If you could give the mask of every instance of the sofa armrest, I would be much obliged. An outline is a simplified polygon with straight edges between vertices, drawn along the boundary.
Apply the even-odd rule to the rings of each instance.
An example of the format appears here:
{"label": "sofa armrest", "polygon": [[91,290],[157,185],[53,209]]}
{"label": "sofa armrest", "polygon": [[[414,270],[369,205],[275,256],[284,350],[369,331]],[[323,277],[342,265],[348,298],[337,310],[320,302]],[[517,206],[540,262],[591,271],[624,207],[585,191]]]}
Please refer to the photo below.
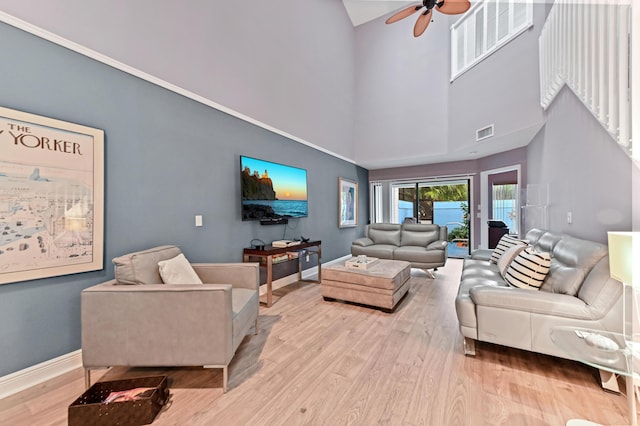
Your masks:
{"label": "sofa armrest", "polygon": [[477,306],[482,306],[533,313],[542,315],[546,315],[578,319],[592,319],[591,311],[585,303],[580,299],[571,295],[552,293],[543,291],[523,289],[508,287],[478,286],[470,289],[469,293],[472,300]]}
{"label": "sofa armrest", "polygon": [[428,244],[426,248],[429,250],[444,250],[448,244],[447,241],[438,240]]}
{"label": "sofa armrest", "polygon": [[493,251],[493,249],[476,249],[471,252],[470,258],[476,260],[484,260],[489,261],[491,258]]}
{"label": "sofa armrest", "polygon": [[204,283],[211,283],[230,284],[235,288],[244,288],[259,291],[259,263],[196,263],[191,265]]}
{"label": "sofa armrest", "polygon": [[227,365],[233,355],[232,338],[232,286],[228,284],[167,285],[163,284],[135,285],[116,285],[115,280],[82,290],[81,296],[81,327],[83,364],[86,368],[122,365],[155,366],[214,365]]}
{"label": "sofa armrest", "polygon": [[369,238],[365,237],[363,237],[356,239],[352,244],[352,245],[365,247],[370,246],[374,244],[374,241]]}

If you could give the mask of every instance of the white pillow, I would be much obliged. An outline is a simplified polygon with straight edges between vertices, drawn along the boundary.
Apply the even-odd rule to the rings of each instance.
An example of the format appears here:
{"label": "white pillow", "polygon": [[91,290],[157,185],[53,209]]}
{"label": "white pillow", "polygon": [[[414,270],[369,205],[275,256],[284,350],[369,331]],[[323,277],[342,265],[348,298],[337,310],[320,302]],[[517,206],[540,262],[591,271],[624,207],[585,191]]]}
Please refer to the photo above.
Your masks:
{"label": "white pillow", "polygon": [[511,286],[521,288],[535,290],[539,290],[542,284],[549,273],[551,261],[550,253],[544,252],[538,252],[532,247],[528,247],[517,255],[510,264],[504,278]]}
{"label": "white pillow", "polygon": [[501,275],[504,279],[507,269],[512,261],[520,252],[527,247],[523,245],[517,245],[511,247],[504,252],[502,256],[498,259],[497,264]]}
{"label": "white pillow", "polygon": [[522,240],[512,237],[508,234],[504,234],[501,238],[492,253],[490,260],[491,263],[496,263],[503,254],[511,247],[518,245],[526,246],[529,244]]}
{"label": "white pillow", "polygon": [[165,284],[203,284],[199,277],[184,255],[182,253],[175,257],[167,260],[158,262],[159,272],[162,279]]}

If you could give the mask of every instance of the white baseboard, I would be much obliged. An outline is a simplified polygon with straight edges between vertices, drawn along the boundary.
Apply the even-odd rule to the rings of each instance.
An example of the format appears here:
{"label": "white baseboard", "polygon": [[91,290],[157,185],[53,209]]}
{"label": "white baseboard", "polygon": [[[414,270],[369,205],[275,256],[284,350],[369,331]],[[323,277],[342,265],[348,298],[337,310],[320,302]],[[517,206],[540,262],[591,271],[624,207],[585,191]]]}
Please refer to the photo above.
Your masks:
{"label": "white baseboard", "polygon": [[73,370],[82,367],[82,361],[81,350],[78,350],[58,357],[27,368],[5,376],[0,377],[0,399],[7,397]]}

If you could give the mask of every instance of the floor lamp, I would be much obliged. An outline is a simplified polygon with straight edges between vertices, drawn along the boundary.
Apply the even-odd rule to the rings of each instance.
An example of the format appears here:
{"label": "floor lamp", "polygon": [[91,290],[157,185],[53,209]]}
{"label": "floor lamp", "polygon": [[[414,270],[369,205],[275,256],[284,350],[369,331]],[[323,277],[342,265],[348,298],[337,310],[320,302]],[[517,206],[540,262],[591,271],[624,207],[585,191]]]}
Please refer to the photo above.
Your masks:
{"label": "floor lamp", "polygon": [[609,232],[608,236],[610,271],[611,277],[623,283],[623,333],[627,352],[628,374],[625,378],[627,382],[627,396],[629,403],[629,414],[633,425],[637,425],[637,420],[635,404],[634,379],[640,372],[640,318],[639,314],[640,298],[640,232]]}

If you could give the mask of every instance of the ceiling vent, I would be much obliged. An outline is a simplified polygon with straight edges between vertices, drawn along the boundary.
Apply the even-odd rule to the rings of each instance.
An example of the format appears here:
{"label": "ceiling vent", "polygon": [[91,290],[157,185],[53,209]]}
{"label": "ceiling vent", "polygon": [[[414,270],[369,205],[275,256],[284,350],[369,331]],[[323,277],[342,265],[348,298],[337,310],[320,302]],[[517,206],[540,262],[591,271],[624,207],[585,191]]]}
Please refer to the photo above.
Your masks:
{"label": "ceiling vent", "polygon": [[476,141],[484,140],[485,139],[494,136],[494,125],[492,124],[490,125],[485,127],[477,130],[476,133]]}

